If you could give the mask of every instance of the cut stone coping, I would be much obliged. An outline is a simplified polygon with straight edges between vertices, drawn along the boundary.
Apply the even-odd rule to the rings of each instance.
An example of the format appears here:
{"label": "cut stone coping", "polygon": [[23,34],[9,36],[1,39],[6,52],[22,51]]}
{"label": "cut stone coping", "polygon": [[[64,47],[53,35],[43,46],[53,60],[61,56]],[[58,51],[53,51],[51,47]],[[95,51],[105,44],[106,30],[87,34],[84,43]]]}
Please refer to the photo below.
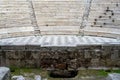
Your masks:
{"label": "cut stone coping", "polygon": [[113,38],[100,37],[92,36],[84,36],[68,35],[45,35],[43,36],[32,36],[22,37],[8,38],[4,39],[0,39],[0,45],[40,45],[42,47],[73,47],[87,45],[104,45],[108,44],[106,45],[112,44],[116,44],[114,45],[119,44],[120,46],[120,40]]}

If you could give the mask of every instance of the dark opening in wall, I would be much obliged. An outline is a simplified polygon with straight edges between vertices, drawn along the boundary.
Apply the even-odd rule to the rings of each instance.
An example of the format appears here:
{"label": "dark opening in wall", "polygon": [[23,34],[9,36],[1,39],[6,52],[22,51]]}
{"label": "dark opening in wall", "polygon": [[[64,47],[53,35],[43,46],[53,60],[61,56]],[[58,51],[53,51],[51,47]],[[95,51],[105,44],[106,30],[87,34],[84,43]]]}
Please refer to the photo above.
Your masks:
{"label": "dark opening in wall", "polygon": [[79,71],[73,70],[52,70],[54,71],[50,71],[49,75],[51,76],[49,77],[58,78],[72,78],[76,76],[77,76],[78,72]]}

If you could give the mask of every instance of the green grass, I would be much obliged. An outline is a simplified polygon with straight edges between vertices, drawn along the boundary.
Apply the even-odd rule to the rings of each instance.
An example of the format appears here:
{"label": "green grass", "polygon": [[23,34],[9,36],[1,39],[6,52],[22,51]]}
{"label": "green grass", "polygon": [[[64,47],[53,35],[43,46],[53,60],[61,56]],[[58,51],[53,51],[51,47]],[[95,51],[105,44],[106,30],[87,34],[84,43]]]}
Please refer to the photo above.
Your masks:
{"label": "green grass", "polygon": [[106,76],[110,73],[120,73],[120,69],[118,70],[110,70],[110,72],[108,72],[105,70],[100,70],[98,71],[98,75],[102,76]]}
{"label": "green grass", "polygon": [[112,70],[112,73],[120,73],[120,69],[118,70]]}
{"label": "green grass", "polygon": [[[11,71],[12,75],[21,75],[25,76],[25,74],[29,74],[33,73],[33,75],[28,76],[32,78],[33,78],[35,74],[36,75],[40,75],[44,78],[48,78],[48,80],[62,80],[59,78],[52,78],[49,76],[49,72],[46,70],[44,70],[40,68],[25,68],[11,67],[10,69],[14,70],[13,71],[12,73]],[[102,70],[81,70],[79,71],[77,76],[75,77],[80,78],[81,76],[85,76],[83,77],[88,76],[100,76],[105,77],[110,73],[120,73],[120,69],[118,70],[108,70],[110,71]]]}
{"label": "green grass", "polygon": [[36,69],[32,68],[28,68],[24,67],[20,68],[13,66],[12,67],[11,65],[10,70],[13,76],[14,75],[22,75],[24,73],[37,73],[35,74],[40,73],[42,72],[42,69],[40,68],[34,68]]}
{"label": "green grass", "polygon": [[107,76],[108,73],[103,70],[80,70],[78,76]]}
{"label": "green grass", "polygon": [[104,70],[98,70],[98,71],[97,75],[100,76],[107,76],[108,74],[109,73]]}

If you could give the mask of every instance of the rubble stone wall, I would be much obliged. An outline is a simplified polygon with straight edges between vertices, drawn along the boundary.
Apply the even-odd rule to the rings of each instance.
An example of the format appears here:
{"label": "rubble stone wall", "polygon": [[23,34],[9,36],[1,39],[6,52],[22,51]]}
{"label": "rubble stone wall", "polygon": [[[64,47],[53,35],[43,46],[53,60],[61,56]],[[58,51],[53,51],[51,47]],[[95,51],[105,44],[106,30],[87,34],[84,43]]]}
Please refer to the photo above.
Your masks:
{"label": "rubble stone wall", "polygon": [[35,68],[39,67],[53,69],[78,69],[82,67],[86,68],[91,67],[120,67],[120,45],[112,45],[104,46],[96,45],[86,46],[68,47],[48,47],[32,46],[28,45],[30,46],[1,46],[0,49],[0,59],[1,65],[10,66],[27,67],[35,67]]}

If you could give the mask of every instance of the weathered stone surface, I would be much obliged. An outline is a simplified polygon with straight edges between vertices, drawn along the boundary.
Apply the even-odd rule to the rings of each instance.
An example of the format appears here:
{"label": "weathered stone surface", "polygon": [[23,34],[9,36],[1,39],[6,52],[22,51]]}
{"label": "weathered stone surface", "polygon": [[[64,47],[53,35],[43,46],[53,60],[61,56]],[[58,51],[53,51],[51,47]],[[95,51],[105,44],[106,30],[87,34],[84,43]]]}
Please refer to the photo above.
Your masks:
{"label": "weathered stone surface", "polygon": [[[113,30],[112,32],[115,32],[113,33],[114,35],[114,36],[119,37],[119,35],[118,36],[114,34],[116,34],[118,32],[116,31],[117,29],[119,34],[120,27],[119,28],[119,23],[118,16],[120,16],[119,14],[116,14],[116,11],[120,12],[118,11],[120,10],[119,6],[116,6],[116,4],[120,3],[120,1],[116,0],[113,1],[113,0],[106,1],[108,0],[101,1],[99,0],[94,0],[92,4],[91,2],[91,8],[89,16],[88,23],[87,25],[92,27],[94,27],[90,29],[92,29],[94,33],[93,34],[90,32],[92,32],[91,30],[88,34],[94,35],[105,36],[113,37],[112,33],[111,34],[107,33],[109,30]],[[94,29],[94,28],[97,30],[96,32]],[[103,30],[105,34],[103,35]],[[88,30],[89,32],[89,27]],[[106,29],[107,31],[104,30]]]}
{"label": "weathered stone surface", "polygon": [[40,75],[35,75],[35,80],[42,80]]}
{"label": "weathered stone surface", "polygon": [[0,67],[0,80],[10,80],[10,69],[5,67]]}
{"label": "weathered stone surface", "polygon": [[12,80],[25,80],[25,78],[21,75],[17,76],[12,76]]}
{"label": "weathered stone surface", "polygon": [[[58,47],[60,48],[54,47],[39,47],[34,45],[32,50],[32,44],[29,48],[29,46],[26,46],[27,49],[22,50],[18,50],[14,49],[10,50],[2,49],[2,51],[0,51],[0,60],[5,63],[3,64],[2,62],[1,65],[7,66],[5,65],[9,66],[30,67],[39,67],[53,69],[67,69],[72,70],[77,69],[81,67],[86,67],[84,68],[93,67],[120,67],[120,55],[119,57],[120,51],[120,47],[117,45],[107,45],[109,46],[102,45],[104,46],[98,45],[85,46],[71,47]],[[113,52],[116,51],[118,52]]]}
{"label": "weathered stone surface", "polygon": [[120,74],[116,73],[113,73],[109,74],[106,80],[120,80]]}
{"label": "weathered stone surface", "polygon": [[[10,0],[1,0],[0,3],[0,38],[7,38],[12,37],[27,36],[45,34],[77,34],[80,32],[81,36],[84,33],[84,35],[93,35],[100,36],[115,37],[115,38],[120,36],[119,19],[119,9],[120,11],[119,5],[120,1],[118,0],[106,0],[102,1],[98,0],[94,0],[91,2],[91,6],[86,3],[88,1],[80,0],[73,0],[61,1],[51,0],[53,1],[47,0],[21,0],[23,1],[16,0],[18,1],[14,0],[13,1],[12,3]],[[83,22],[86,25],[84,30],[79,28],[82,27],[83,27]],[[86,11],[86,9],[87,5],[90,10]],[[87,15],[86,17],[83,16]],[[85,21],[83,21],[84,19],[85,18]],[[89,29],[90,27],[91,29],[91,30]]]}

